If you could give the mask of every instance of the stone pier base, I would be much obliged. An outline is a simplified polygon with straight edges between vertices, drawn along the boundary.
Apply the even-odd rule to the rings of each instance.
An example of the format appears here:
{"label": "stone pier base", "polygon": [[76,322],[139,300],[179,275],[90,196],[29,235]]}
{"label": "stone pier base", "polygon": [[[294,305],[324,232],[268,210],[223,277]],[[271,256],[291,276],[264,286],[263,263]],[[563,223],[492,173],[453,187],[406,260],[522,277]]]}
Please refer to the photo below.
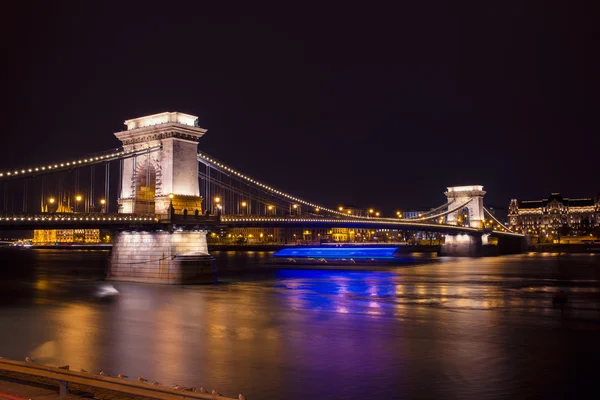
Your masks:
{"label": "stone pier base", "polygon": [[440,255],[445,256],[477,257],[482,255],[483,244],[481,235],[476,235],[459,234],[455,235],[445,235],[445,243],[441,246]]}
{"label": "stone pier base", "polygon": [[149,283],[174,284],[211,283],[217,280],[214,258],[208,253],[206,238],[206,231],[186,232],[134,232],[126,231],[115,234],[110,264],[107,279],[119,281],[125,281]]}

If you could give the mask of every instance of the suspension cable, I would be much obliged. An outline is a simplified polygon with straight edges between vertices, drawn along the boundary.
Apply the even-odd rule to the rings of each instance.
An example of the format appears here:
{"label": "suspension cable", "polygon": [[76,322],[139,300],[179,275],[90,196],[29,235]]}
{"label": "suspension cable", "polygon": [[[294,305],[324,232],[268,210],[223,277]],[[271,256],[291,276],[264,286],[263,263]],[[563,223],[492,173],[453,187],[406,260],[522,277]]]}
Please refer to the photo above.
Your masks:
{"label": "suspension cable", "polygon": [[512,230],[499,221],[488,209],[484,207],[484,211],[499,225],[505,229],[510,232],[512,232]]}

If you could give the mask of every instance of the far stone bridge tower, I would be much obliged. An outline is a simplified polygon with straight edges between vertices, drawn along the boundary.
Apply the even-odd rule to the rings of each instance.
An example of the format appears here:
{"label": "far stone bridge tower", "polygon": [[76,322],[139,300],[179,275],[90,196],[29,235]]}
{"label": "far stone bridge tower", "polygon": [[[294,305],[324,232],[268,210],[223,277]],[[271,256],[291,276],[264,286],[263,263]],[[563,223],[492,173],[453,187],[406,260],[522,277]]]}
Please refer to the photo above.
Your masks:
{"label": "far stone bridge tower", "polygon": [[460,216],[463,212],[467,212],[469,226],[473,228],[482,228],[485,220],[484,208],[483,203],[483,198],[486,193],[483,189],[483,185],[472,185],[468,186],[462,186],[448,187],[445,193],[447,197],[449,209],[453,208],[462,204],[465,204],[464,208],[451,213],[447,215],[447,223],[453,225],[459,225]]}

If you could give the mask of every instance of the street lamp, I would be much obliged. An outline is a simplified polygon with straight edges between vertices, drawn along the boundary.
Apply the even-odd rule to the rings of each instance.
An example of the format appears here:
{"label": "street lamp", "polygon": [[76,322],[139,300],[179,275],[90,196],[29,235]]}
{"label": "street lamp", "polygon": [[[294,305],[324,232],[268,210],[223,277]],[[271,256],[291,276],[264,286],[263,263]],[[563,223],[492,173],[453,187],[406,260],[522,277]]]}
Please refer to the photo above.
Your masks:
{"label": "street lamp", "polygon": [[290,205],[290,217],[292,214],[292,208],[294,212],[294,214],[298,215],[298,206],[299,208],[298,204],[292,204],[294,205]]}
{"label": "street lamp", "polygon": [[244,210],[247,206],[247,202],[246,201],[242,201],[241,204],[240,204],[242,208],[241,212],[242,216],[244,214]]}
{"label": "street lamp", "polygon": [[221,205],[219,204],[221,200],[220,197],[216,196],[218,197],[214,197],[214,203],[216,204],[215,208],[218,210],[221,210]]}
{"label": "street lamp", "polygon": [[340,212],[344,210],[343,206],[339,206],[338,209]]}
{"label": "street lamp", "polygon": [[77,195],[75,198],[76,202],[76,212],[78,212],[79,204],[82,200],[82,196],[81,195]]}
{"label": "street lamp", "polygon": [[[53,197],[51,197],[48,199],[48,203],[52,206],[51,207],[47,207],[46,205],[46,212],[52,212],[56,211],[52,207],[55,202],[55,198]],[[42,211],[43,212],[44,212],[43,208]]]}
{"label": "street lamp", "polygon": [[379,211],[378,213],[377,211],[375,214],[376,217],[379,217],[380,215]]}
{"label": "street lamp", "polygon": [[106,205],[106,200],[104,199],[100,199],[101,208],[101,212],[104,213],[106,212],[105,203]]}

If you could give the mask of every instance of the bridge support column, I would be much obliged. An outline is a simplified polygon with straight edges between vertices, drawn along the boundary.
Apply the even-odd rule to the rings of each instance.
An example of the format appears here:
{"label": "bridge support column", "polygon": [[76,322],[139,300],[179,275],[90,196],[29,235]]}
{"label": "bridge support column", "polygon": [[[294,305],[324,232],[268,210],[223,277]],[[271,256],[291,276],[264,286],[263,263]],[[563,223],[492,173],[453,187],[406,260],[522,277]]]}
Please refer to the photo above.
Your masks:
{"label": "bridge support column", "polygon": [[526,237],[522,236],[498,236],[498,248],[499,254],[519,254],[527,252],[527,241]]}
{"label": "bridge support column", "polygon": [[123,231],[115,234],[107,280],[168,284],[212,283],[216,281],[216,268],[213,257],[208,253],[206,238],[206,231],[181,232],[167,232],[163,231],[151,232],[141,232]]}
{"label": "bridge support column", "polygon": [[459,234],[453,235],[447,234],[445,237],[445,243],[441,246],[440,255],[443,256],[476,257],[483,256],[483,242],[481,233],[473,235],[469,234]]}

